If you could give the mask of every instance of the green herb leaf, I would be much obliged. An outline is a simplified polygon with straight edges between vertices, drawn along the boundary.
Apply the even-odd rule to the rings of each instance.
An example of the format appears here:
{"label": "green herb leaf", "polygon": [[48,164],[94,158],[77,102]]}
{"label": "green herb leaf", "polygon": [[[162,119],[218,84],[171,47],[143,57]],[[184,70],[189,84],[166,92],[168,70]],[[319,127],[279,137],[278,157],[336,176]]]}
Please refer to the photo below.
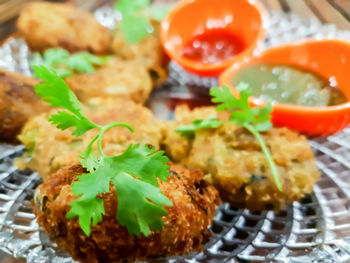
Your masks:
{"label": "green herb leaf", "polygon": [[60,111],[56,114],[54,114],[50,117],[49,121],[53,124],[57,126],[56,127],[62,130],[64,130],[68,128],[74,127],[76,129],[71,133],[76,136],[80,136],[84,134],[88,131],[94,128],[96,128],[96,125],[90,122],[88,119],[84,118],[79,118],[65,111]]}
{"label": "green herb leaf", "polygon": [[150,0],[119,0],[115,5],[114,7],[116,11],[119,11],[123,16],[123,17],[133,13],[137,11],[139,11],[149,6],[150,4]]}
{"label": "green herb leaf", "polygon": [[151,10],[153,18],[158,21],[162,21],[167,15],[169,11],[169,7],[157,5],[156,5],[152,7]]}
{"label": "green herb leaf", "polygon": [[157,177],[166,182],[169,175],[169,166],[163,164],[169,162],[169,158],[165,156],[163,151],[159,151],[155,152],[154,149],[150,148],[144,144],[143,146],[137,145],[130,145],[124,153],[114,158],[114,165],[115,169],[131,174],[137,178],[143,181],[158,187]]}
{"label": "green herb leaf", "polygon": [[118,198],[118,202],[117,219],[120,224],[127,227],[129,233],[139,236],[141,232],[147,237],[150,233],[150,227],[154,230],[161,230],[163,223],[161,217],[167,215],[167,213],[163,206],[171,206],[172,204],[170,200],[162,194],[160,190],[156,187],[143,181],[138,180],[129,174],[125,173],[121,173],[116,177],[112,179],[117,192]]}
{"label": "green herb leaf", "polygon": [[221,121],[217,119],[217,118],[213,116],[209,116],[208,119],[204,120],[196,120],[191,123],[193,124],[180,126],[176,129],[176,132],[181,133],[181,135],[186,137],[190,139],[193,139],[194,137],[195,131],[202,129],[210,129],[217,128],[222,125]]}
{"label": "green herb leaf", "polygon": [[109,56],[105,56],[101,57],[95,56],[87,52],[80,52],[72,54],[65,50],[60,48],[52,48],[45,51],[43,57],[39,53],[35,53],[32,61],[31,62],[31,67],[35,66],[42,65],[57,73],[61,77],[65,78],[70,76],[75,73],[90,73],[95,71],[94,66],[102,65],[108,61]]}
{"label": "green herb leaf", "polygon": [[124,17],[120,23],[120,27],[122,31],[123,31],[127,42],[133,44],[131,43],[136,43],[144,38],[148,33],[148,31],[151,27],[149,20],[147,17],[139,16],[130,16],[132,15]]}
{"label": "green herb leaf", "polygon": [[45,101],[49,103],[53,107],[57,107],[64,108],[71,113],[61,111],[51,116],[50,121],[54,124],[59,128],[63,130],[71,127],[75,127],[73,134],[78,136],[82,135],[89,130],[98,127],[97,125],[93,123],[88,120],[83,112],[80,104],[77,98],[74,93],[70,90],[67,84],[54,72],[49,70],[43,66],[33,66],[36,75],[40,78],[45,81],[35,86],[35,90],[39,97],[40,97]]}
{"label": "green herb leaf", "polygon": [[67,214],[67,219],[71,219],[77,216],[79,217],[79,223],[82,229],[87,236],[89,236],[91,231],[91,222],[92,220],[92,225],[95,226],[100,222],[102,221],[102,217],[105,213],[103,201],[101,198],[97,197],[96,198],[89,200],[84,201],[76,200],[71,202],[70,204],[71,208],[69,212]]}
{"label": "green herb leaf", "polygon": [[[164,164],[170,160],[160,151],[156,152],[146,146],[132,145],[122,154],[114,157],[103,157],[98,162],[92,161],[97,165],[94,167],[90,166],[90,174],[85,174],[79,177],[77,181],[72,184],[73,193],[81,198],[71,203],[71,207],[74,213],[84,225],[81,226],[85,233],[88,234],[84,229],[88,229],[94,216],[83,210],[82,208],[87,200],[93,200],[98,199],[98,194],[109,192],[109,184],[113,183],[117,191],[118,201],[117,219],[120,224],[127,227],[129,233],[139,235],[142,233],[148,237],[151,228],[158,231],[162,225],[161,217],[166,215],[163,205],[171,205],[170,200],[163,195],[157,187],[158,185],[157,177],[165,182],[169,175],[169,167]],[[91,217],[89,222],[80,219],[88,215]],[[91,152],[91,148],[87,151]]]}
{"label": "green herb leaf", "polygon": [[[63,108],[68,111],[60,111],[56,114],[51,116],[50,121],[60,129],[75,128],[73,135],[82,135],[89,130],[95,128],[100,130],[80,156],[80,164],[90,172],[80,176],[72,184],[72,191],[78,198],[69,204],[71,208],[67,215],[68,220],[77,217],[80,225],[86,236],[91,234],[91,225],[95,225],[102,221],[102,216],[105,212],[103,201],[100,197],[101,194],[109,192],[111,183],[116,189],[118,202],[117,219],[121,225],[126,227],[131,234],[149,236],[151,229],[160,231],[163,223],[161,217],[167,214],[163,207],[172,205],[171,201],[158,190],[158,179],[166,181],[169,175],[169,168],[166,164],[169,160],[161,150],[157,152],[147,146],[131,145],[125,152],[118,156],[110,157],[103,153],[101,141],[104,133],[114,127],[124,127],[132,131],[132,127],[123,122],[115,122],[102,127],[89,121],[84,114],[77,98],[62,79],[56,73],[41,66],[34,66],[35,73],[44,81],[35,87],[37,94],[53,106]],[[93,145],[96,141],[99,152],[99,158],[94,154]]]}
{"label": "green herb leaf", "polygon": [[[43,57],[45,62],[50,63],[48,64],[55,63],[60,63],[64,61],[70,56],[69,52],[67,50],[60,48],[50,48],[45,51]],[[40,55],[39,53],[35,53],[35,55]]]}
{"label": "green herb leaf", "polygon": [[272,127],[272,125],[270,121],[272,108],[270,104],[267,105],[260,108],[250,108],[248,100],[252,93],[247,84],[240,83],[237,88],[240,94],[239,98],[234,97],[228,86],[215,87],[210,90],[210,94],[214,103],[218,103],[217,108],[218,111],[227,110],[231,110],[230,120],[244,127],[252,133],[256,137],[269,164],[271,172],[274,178],[277,188],[282,192],[282,186],[279,174],[270,152],[266,146],[259,132],[266,131]]}
{"label": "green herb leaf", "polygon": [[49,103],[53,107],[59,107],[64,108],[78,116],[83,116],[83,112],[80,103],[75,95],[61,77],[58,76],[55,72],[48,69],[43,66],[34,66],[34,71],[37,76],[45,82],[43,82],[35,86],[35,90],[39,97],[40,97],[45,101]]}
{"label": "green herb leaf", "polygon": [[115,5],[115,10],[121,13],[122,17],[120,24],[120,28],[124,34],[127,43],[133,44],[138,42],[146,37],[150,33],[152,29],[152,25],[150,23],[150,16],[159,21],[163,19],[167,15],[169,8],[159,5],[151,6],[149,0],[119,0]]}

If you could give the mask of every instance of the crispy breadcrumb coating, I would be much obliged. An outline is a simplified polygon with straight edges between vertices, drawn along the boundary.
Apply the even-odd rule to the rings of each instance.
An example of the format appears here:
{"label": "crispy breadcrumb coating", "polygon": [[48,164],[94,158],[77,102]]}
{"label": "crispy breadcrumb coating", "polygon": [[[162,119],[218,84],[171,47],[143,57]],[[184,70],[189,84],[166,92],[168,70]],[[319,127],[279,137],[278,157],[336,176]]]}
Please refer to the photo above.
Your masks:
{"label": "crispy breadcrumb coating", "polygon": [[[37,171],[42,178],[45,179],[64,165],[71,164],[77,162],[79,153],[82,153],[94,136],[98,133],[98,129],[94,129],[81,136],[73,136],[71,129],[63,131],[58,129],[48,121],[51,114],[57,110],[34,117],[27,123],[18,139],[26,146],[28,153],[23,157],[16,161],[16,165],[22,168],[27,167]],[[126,122],[134,128],[134,134],[124,127],[117,127],[110,130],[105,133],[102,141],[102,145],[105,153],[109,155],[115,155],[124,152],[130,144],[148,144],[158,149],[162,136],[157,121],[148,109],[131,101],[111,100],[94,100],[84,107],[84,111],[90,120],[100,125],[105,125],[114,122]],[[27,158],[29,154],[31,157],[27,164]]]}
{"label": "crispy breadcrumb coating", "polygon": [[268,208],[272,206],[276,209],[283,208],[285,203],[299,200],[306,194],[312,192],[313,186],[319,178],[320,174],[317,168],[312,150],[305,136],[299,134],[286,128],[273,128],[267,132],[262,134],[264,140],[272,155],[274,161],[277,166],[284,190],[279,191],[276,186],[266,159],[255,137],[244,128],[232,123],[227,123],[216,129],[208,129],[196,131],[194,141],[189,140],[175,132],[176,126],[189,124],[196,119],[206,119],[209,115],[216,116],[222,120],[227,120],[227,113],[217,113],[214,107],[198,108],[192,111],[185,107],[179,107],[176,112],[176,121],[165,130],[166,136],[164,144],[167,155],[174,161],[180,162],[187,167],[199,169],[207,174],[206,179],[218,189],[223,200],[239,207],[247,207],[253,210],[259,210]]}
{"label": "crispy breadcrumb coating", "polygon": [[70,4],[39,2],[35,2],[28,5],[21,13],[17,22],[18,31],[25,39],[30,48],[37,51],[43,51],[48,48],[57,47],[61,47],[71,52],[86,51],[97,54],[103,54],[108,53],[110,44],[110,35],[107,29],[98,23],[92,14],[79,9]]}
{"label": "crispy breadcrumb coating", "polygon": [[143,103],[148,97],[152,89],[152,80],[145,66],[135,61],[124,61],[120,59],[113,58],[104,65],[96,69],[94,73],[76,74],[66,79],[67,83],[77,96],[81,102],[85,102],[93,98],[115,98],[119,99],[132,100],[139,103]]}
{"label": "crispy breadcrumb coating", "polygon": [[76,180],[77,176],[86,171],[78,164],[60,169],[55,175],[38,187],[35,198],[36,205],[35,211],[39,225],[43,227],[53,242],[57,243],[60,248],[70,253],[73,259],[88,263],[107,262],[132,262],[162,256],[185,254],[191,251],[200,251],[210,236],[208,228],[214,216],[216,206],[219,202],[217,191],[214,187],[207,184],[203,179],[203,175],[198,171],[186,169],[178,165],[170,165],[170,176],[167,182],[160,181],[160,189],[173,203],[173,207],[166,207],[168,215],[163,217],[164,225],[162,231],[154,231],[147,237],[142,236],[138,237],[128,234],[127,230],[117,222],[117,199],[114,187],[110,186],[110,192],[100,196],[104,199],[105,214],[102,222],[92,228],[91,234],[88,238],[80,228],[77,218],[67,220],[66,215],[70,208],[69,203],[76,198],[71,191],[71,182]]}
{"label": "crispy breadcrumb coating", "polygon": [[166,60],[166,56],[160,41],[160,22],[153,19],[149,19],[153,29],[152,33],[148,34],[145,38],[136,43],[128,43],[126,42],[124,34],[118,25],[116,27],[113,33],[112,40],[111,48],[114,53],[118,56],[125,60],[137,60],[141,64],[147,67],[151,74],[152,78],[156,85],[164,82],[167,76],[167,72],[163,66]]}
{"label": "crispy breadcrumb coating", "polygon": [[12,143],[17,142],[16,137],[20,132],[23,126],[29,118],[41,113],[49,110],[48,105],[40,100],[37,96],[33,88],[38,82],[35,80],[18,73],[15,73],[0,69],[0,142],[8,142]]}

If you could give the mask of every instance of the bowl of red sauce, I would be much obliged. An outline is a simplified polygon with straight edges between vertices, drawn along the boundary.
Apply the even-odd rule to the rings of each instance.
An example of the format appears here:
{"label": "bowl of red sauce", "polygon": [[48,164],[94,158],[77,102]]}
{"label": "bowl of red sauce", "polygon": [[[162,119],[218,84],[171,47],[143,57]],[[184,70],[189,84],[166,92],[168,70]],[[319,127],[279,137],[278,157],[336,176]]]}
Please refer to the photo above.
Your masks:
{"label": "bowl of red sauce", "polygon": [[259,1],[251,0],[221,0],[217,1],[211,0],[182,0],[170,11],[167,17],[163,20],[161,28],[161,40],[164,48],[169,57],[177,62],[186,70],[201,76],[217,76],[234,62],[237,58],[251,55],[259,42],[263,41],[265,35],[264,20],[266,17],[266,12],[263,6]]}
{"label": "bowl of red sauce", "polygon": [[257,106],[263,105],[268,101],[272,101],[272,120],[275,125],[288,127],[310,135],[330,135],[350,125],[350,42],[338,40],[325,40],[307,39],[302,41],[298,41],[269,49],[256,56],[237,61],[220,76],[219,81],[220,85],[227,85],[231,87],[233,93],[238,96],[238,91],[234,88],[241,82],[248,83],[252,91],[251,104]]}

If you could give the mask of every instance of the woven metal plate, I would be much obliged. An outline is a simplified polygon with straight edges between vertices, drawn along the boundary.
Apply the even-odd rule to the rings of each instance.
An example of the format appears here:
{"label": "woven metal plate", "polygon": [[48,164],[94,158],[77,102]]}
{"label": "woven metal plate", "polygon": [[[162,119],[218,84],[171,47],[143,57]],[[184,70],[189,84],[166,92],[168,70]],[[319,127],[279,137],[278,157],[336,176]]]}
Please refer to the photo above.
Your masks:
{"label": "woven metal plate", "polygon": [[[320,262],[350,262],[350,127],[341,133],[327,138],[315,138],[310,141],[316,156],[318,166],[323,175],[314,188],[314,193],[297,202],[289,204],[286,209],[278,213],[271,211],[252,213],[247,210],[240,210],[225,204],[219,207],[210,228],[214,234],[201,253],[196,253],[183,256],[156,260],[158,262]],[[21,155],[24,150],[23,146],[4,145],[0,146],[0,249],[17,257],[24,257],[29,262],[73,262],[71,258],[59,250],[38,227],[31,205],[35,187],[41,182],[36,173],[28,170],[20,171],[12,164],[15,157]],[[310,36],[346,38],[350,40],[350,32],[338,31],[333,25],[321,25],[314,20],[303,21],[294,16],[285,17],[275,12],[267,25],[269,33],[267,39],[259,49]],[[163,89],[159,89],[152,95],[149,105],[157,117],[164,119],[172,118],[172,112],[165,106],[175,99],[192,99],[197,95],[190,91],[192,86],[208,87],[216,83],[216,79],[210,78],[201,79],[185,72],[173,61],[170,65],[170,76]],[[10,39],[0,50],[0,66],[30,75],[28,60],[32,56],[22,39]],[[106,7],[95,12],[100,22],[111,27],[116,20],[110,8]]]}

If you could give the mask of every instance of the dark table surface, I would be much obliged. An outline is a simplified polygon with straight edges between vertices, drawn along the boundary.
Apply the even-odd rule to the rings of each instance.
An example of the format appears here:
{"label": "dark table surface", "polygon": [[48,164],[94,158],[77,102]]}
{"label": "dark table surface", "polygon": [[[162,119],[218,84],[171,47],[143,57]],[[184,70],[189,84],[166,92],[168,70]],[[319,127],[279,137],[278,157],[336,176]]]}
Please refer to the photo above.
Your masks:
{"label": "dark table surface", "polygon": [[[321,22],[335,24],[339,29],[350,30],[350,0],[260,0],[264,3],[268,10],[278,10],[287,13],[291,12],[297,14],[301,17],[306,18],[315,18]],[[0,41],[4,40],[4,39],[16,30],[15,23],[16,17],[10,18],[1,17],[1,6],[5,1],[0,1]],[[92,10],[99,6],[108,2],[115,2],[108,0],[72,0],[69,2],[73,2],[77,5],[86,10]],[[8,256],[0,250],[0,263],[22,263],[26,261],[22,259],[16,259],[10,256]],[[24,2],[28,2],[28,0],[18,0],[19,3],[14,11],[14,15],[19,11]],[[166,0],[158,0],[161,1],[168,1]]]}

